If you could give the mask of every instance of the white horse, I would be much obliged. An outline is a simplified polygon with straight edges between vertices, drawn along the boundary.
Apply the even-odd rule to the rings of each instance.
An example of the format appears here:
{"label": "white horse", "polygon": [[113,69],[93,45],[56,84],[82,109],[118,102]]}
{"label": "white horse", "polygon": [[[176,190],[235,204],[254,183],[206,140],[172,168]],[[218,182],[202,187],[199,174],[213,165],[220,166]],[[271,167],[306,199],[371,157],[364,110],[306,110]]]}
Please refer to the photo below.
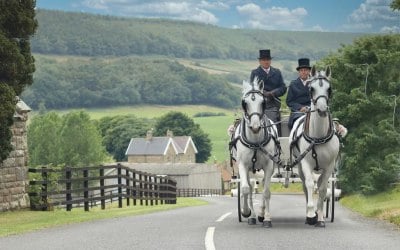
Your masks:
{"label": "white horse", "polygon": [[243,117],[240,124],[236,128],[234,136],[236,139],[236,152],[235,159],[238,164],[240,180],[240,192],[243,206],[241,210],[241,215],[248,218],[248,223],[252,225],[256,224],[256,214],[253,207],[252,192],[252,188],[249,175],[249,170],[254,172],[262,169],[264,173],[263,184],[264,188],[260,214],[259,213],[258,220],[263,223],[263,227],[272,227],[269,203],[271,195],[270,188],[270,181],[276,164],[275,162],[279,157],[280,151],[277,146],[277,130],[275,125],[265,115],[265,100],[263,94],[264,83],[256,78],[252,83],[243,80],[243,95],[242,99]]}
{"label": "white horse", "polygon": [[[291,155],[295,160],[300,161],[298,165],[300,177],[303,183],[303,190],[305,194],[307,203],[306,214],[306,224],[313,225],[317,227],[325,227],[323,208],[324,201],[326,197],[327,191],[328,180],[334,169],[335,160],[338,156],[340,144],[339,140],[334,131],[334,126],[329,108],[329,102],[331,95],[331,85],[329,79],[331,74],[331,70],[329,66],[323,71],[317,72],[314,65],[311,70],[311,76],[307,83],[309,87],[311,102],[310,110],[301,118],[296,121],[291,131],[290,135]],[[318,196],[316,210],[315,212],[313,197],[314,183],[313,173],[320,174],[317,183],[317,188]]]}

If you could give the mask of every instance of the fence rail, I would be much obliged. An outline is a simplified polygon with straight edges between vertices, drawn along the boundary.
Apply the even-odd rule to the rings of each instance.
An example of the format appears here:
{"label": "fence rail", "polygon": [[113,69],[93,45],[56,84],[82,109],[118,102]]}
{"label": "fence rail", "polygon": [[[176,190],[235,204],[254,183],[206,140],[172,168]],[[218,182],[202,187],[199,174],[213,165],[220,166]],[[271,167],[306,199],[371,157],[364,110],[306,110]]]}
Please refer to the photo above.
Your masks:
{"label": "fence rail", "polygon": [[[91,206],[100,202],[102,209],[105,209],[105,203],[108,201],[118,200],[118,207],[122,208],[123,199],[126,199],[126,205],[129,206],[132,199],[134,205],[158,205],[159,201],[162,204],[176,204],[177,191],[176,188],[176,182],[168,177],[151,174],[131,169],[120,164],[91,167],[74,168],[66,167],[62,169],[43,168],[30,168],[27,172],[36,173],[37,180],[32,180],[29,182],[30,188],[31,209],[36,210],[49,210],[54,206],[65,206],[67,211],[71,211],[73,206],[78,206],[83,203],[85,211],[89,211],[89,203]],[[105,170],[117,173],[110,175],[105,175]]]}

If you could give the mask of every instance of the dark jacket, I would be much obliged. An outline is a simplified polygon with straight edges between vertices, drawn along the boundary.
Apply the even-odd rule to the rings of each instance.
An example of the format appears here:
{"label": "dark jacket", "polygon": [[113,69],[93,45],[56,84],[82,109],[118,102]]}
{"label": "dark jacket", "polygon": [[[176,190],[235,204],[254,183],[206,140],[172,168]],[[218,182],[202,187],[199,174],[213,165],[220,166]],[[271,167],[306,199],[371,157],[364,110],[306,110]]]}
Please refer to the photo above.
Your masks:
{"label": "dark jacket", "polygon": [[[260,65],[259,67],[253,70],[252,71],[250,77],[250,82],[254,82],[253,81],[256,75],[257,76],[259,80],[263,80],[264,82],[264,90],[268,91],[272,91],[275,97],[279,100],[281,99],[279,97],[283,96],[286,92],[287,88],[283,81],[283,78],[281,73],[279,69],[270,66],[270,70],[268,75]],[[280,107],[280,102],[275,100],[270,100],[272,101],[266,104],[269,106],[273,106]]]}
{"label": "dark jacket", "polygon": [[303,115],[304,114],[298,113],[292,113],[295,112],[299,112],[300,109],[304,106],[310,106],[311,104],[309,90],[308,86],[304,86],[300,78],[295,79],[297,80],[292,81],[290,85],[289,86],[288,92],[286,100],[287,106],[290,108],[291,112],[288,124],[289,128],[291,129],[296,119]]}

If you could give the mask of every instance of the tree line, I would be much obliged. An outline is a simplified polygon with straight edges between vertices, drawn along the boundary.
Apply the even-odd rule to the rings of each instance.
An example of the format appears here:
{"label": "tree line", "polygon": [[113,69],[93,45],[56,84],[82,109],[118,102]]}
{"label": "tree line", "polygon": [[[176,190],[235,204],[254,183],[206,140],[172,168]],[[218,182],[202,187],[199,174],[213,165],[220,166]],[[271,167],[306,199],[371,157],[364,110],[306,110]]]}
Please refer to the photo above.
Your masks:
{"label": "tree line", "polygon": [[40,25],[37,33],[32,41],[33,52],[43,54],[94,56],[160,55],[181,58],[210,58],[246,60],[252,60],[257,58],[258,50],[266,45],[270,48],[274,48],[273,53],[278,60],[295,60],[304,55],[304,50],[313,59],[318,59],[339,48],[341,44],[350,44],[354,38],[363,35],[350,33],[276,31],[240,29],[228,29],[215,26],[185,21],[177,21],[161,19],[122,18],[118,17],[58,11],[43,10],[39,9],[36,14]]}
{"label": "tree line", "polygon": [[25,91],[22,97],[26,103],[35,109],[39,108],[56,109],[90,107],[101,107],[121,105],[150,104],[175,105],[190,104],[204,104],[227,108],[231,108],[236,106],[240,97],[240,90],[231,86],[224,76],[207,74],[207,72],[187,68],[175,61],[160,59],[149,60],[138,57],[120,58],[96,58],[88,59],[71,58],[61,62],[51,58],[37,56],[37,63],[41,65],[37,70],[34,78],[35,84]]}

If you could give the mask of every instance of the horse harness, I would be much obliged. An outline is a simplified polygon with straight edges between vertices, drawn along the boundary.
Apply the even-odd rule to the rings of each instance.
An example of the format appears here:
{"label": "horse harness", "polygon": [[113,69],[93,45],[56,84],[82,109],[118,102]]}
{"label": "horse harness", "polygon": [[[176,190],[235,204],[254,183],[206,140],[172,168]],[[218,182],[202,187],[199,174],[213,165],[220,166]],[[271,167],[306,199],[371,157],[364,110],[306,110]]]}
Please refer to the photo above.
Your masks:
{"label": "horse harness", "polygon": [[[282,164],[280,158],[281,153],[281,149],[279,141],[276,134],[272,135],[273,131],[272,129],[272,125],[269,120],[264,113],[266,106],[266,101],[264,100],[262,109],[264,114],[254,113],[248,114],[246,104],[244,100],[242,100],[242,107],[244,111],[244,115],[241,120],[239,136],[237,137],[233,137],[229,144],[229,148],[232,153],[232,147],[236,148],[236,144],[239,139],[245,147],[253,150],[252,163],[252,172],[254,173],[260,169],[256,169],[255,164],[257,161],[257,151],[260,151],[267,155],[271,160],[280,165]],[[260,142],[254,143],[249,141],[246,135],[245,127],[246,125],[245,119],[250,120],[253,115],[258,115],[264,123],[263,129],[264,131],[264,139]],[[272,138],[277,146],[274,155],[264,149],[264,146],[268,144]],[[253,89],[246,93],[244,97],[251,95],[251,99],[254,100],[256,94],[263,96],[262,92],[258,90]],[[231,152],[231,166],[233,166],[232,160],[233,156]]]}
{"label": "horse harness", "polygon": [[[312,157],[314,158],[316,165],[314,169],[315,171],[319,171],[320,169],[318,161],[318,156],[315,149],[315,146],[327,143],[335,134],[335,129],[334,131],[331,115],[329,112],[329,116],[330,126],[327,135],[321,138],[317,138],[309,136],[309,129],[310,113],[313,111],[308,111],[305,117],[299,118],[303,120],[301,120],[293,134],[293,139],[290,145],[290,160],[291,164],[287,167],[291,168],[296,165],[312,150]],[[292,162],[292,151],[295,146],[300,152],[298,145],[298,140],[302,137],[310,144],[306,150],[302,153]],[[304,123],[304,128],[302,133],[297,137],[297,132],[299,128],[302,123]]]}
{"label": "horse harness", "polygon": [[[239,136],[236,141],[240,140],[242,144],[248,148],[253,150],[252,163],[252,170],[254,174],[258,169],[255,168],[255,164],[257,160],[257,159],[256,155],[258,150],[262,152],[268,156],[271,160],[278,164],[281,164],[280,156],[281,152],[281,149],[279,141],[276,136],[271,135],[273,131],[272,129],[272,125],[268,119],[264,116],[265,118],[262,120],[267,123],[263,127],[264,133],[264,137],[262,141],[258,143],[253,143],[248,140],[245,131],[245,123],[244,119],[242,120],[241,127],[241,131]],[[273,139],[275,143],[275,145],[277,145],[276,149],[275,154],[272,154],[264,149],[264,146],[268,144],[269,143],[271,139]]]}

